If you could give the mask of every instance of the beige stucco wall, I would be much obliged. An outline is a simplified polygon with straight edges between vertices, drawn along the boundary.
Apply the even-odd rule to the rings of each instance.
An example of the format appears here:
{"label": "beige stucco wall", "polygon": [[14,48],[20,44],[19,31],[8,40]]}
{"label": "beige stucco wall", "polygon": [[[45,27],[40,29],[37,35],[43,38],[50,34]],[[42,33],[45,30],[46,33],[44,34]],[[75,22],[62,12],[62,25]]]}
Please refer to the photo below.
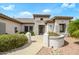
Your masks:
{"label": "beige stucco wall", "polygon": [[[45,22],[45,21],[49,19],[50,18],[41,17],[37,17],[33,20],[35,20],[34,31],[37,36],[39,33],[39,25],[46,25]],[[43,18],[43,20],[40,20],[40,18]]]}
{"label": "beige stucco wall", "polygon": [[13,34],[15,33],[15,29],[13,28],[17,27],[17,29],[20,33],[21,29],[21,25],[18,23],[8,20],[4,19],[0,19],[0,22],[2,22],[6,24],[6,33]]}
{"label": "beige stucco wall", "polygon": [[[35,24],[22,24],[18,23],[5,19],[0,18],[0,22],[7,24],[6,25],[6,33],[13,34],[15,33],[15,27],[17,27],[17,30],[20,32],[24,32],[24,26],[33,26],[33,30],[36,35],[40,34],[39,33],[39,25],[45,25],[45,30],[46,32],[46,28],[47,26],[49,28],[47,30],[49,31],[53,31],[59,33],[61,33],[59,31],[60,27],[59,29],[59,24],[66,24],[66,29],[65,33],[67,34],[68,33],[67,30],[68,24],[70,20],[63,20],[65,19],[61,20],[55,20],[55,23],[48,23],[46,27],[46,25],[45,22],[47,20],[49,20],[49,18],[45,18],[44,16],[43,20],[40,20],[41,17],[36,17],[34,20]],[[51,29],[50,26],[50,25],[52,25]],[[62,34],[63,34],[63,33],[62,32]]]}
{"label": "beige stucco wall", "polygon": [[34,30],[34,24],[21,24],[21,32],[24,32],[24,26],[33,26],[33,32]]}
{"label": "beige stucco wall", "polygon": [[62,34],[67,34],[68,33],[67,30],[69,22],[69,20],[63,20],[65,19],[61,20],[55,20],[54,28],[54,32],[60,33],[60,32],[59,24],[66,24],[66,28],[65,33],[61,33]]}
{"label": "beige stucco wall", "polygon": [[46,27],[46,31],[50,32],[53,31],[54,31],[54,23],[47,23]]}
{"label": "beige stucco wall", "polygon": [[49,19],[48,17],[35,17],[35,18],[36,21],[40,21],[40,18],[43,18],[43,21],[45,21]]}

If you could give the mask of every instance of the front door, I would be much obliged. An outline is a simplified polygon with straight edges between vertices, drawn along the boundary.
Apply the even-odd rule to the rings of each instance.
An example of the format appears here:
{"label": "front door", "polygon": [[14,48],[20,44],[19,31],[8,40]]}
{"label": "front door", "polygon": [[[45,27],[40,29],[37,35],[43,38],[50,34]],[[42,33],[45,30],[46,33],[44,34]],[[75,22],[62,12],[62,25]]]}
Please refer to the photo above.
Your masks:
{"label": "front door", "polygon": [[40,35],[44,34],[45,28],[45,26],[43,25],[39,25],[39,35]]}

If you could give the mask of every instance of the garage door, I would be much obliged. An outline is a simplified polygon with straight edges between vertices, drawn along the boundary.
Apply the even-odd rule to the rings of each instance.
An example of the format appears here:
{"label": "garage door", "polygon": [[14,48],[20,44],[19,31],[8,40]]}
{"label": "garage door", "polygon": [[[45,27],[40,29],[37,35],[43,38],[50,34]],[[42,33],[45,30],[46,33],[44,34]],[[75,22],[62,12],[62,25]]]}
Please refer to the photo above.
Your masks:
{"label": "garage door", "polygon": [[2,34],[6,33],[6,24],[1,22],[0,23],[0,34]]}

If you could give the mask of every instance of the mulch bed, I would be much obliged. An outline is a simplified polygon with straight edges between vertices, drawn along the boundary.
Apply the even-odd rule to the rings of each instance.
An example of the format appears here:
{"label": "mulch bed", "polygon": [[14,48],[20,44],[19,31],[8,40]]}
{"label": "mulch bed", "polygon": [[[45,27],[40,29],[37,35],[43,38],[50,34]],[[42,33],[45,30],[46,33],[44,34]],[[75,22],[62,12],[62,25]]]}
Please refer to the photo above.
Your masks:
{"label": "mulch bed", "polygon": [[[55,53],[51,51],[54,51],[53,48],[47,48],[43,47],[37,54],[38,55],[79,55],[79,39],[74,38],[70,37],[65,37],[65,42],[64,46],[58,49],[57,50]],[[51,54],[51,52],[52,52],[52,53]]]}

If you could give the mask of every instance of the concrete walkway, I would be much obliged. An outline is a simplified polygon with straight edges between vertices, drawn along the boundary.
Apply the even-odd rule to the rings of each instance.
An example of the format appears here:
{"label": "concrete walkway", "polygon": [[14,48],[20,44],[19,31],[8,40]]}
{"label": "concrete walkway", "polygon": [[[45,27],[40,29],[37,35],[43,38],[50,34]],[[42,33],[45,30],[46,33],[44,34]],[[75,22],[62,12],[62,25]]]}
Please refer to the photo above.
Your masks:
{"label": "concrete walkway", "polygon": [[32,38],[32,42],[29,46],[24,48],[20,50],[14,51],[6,54],[9,55],[35,55],[42,47],[42,36],[40,35],[36,35],[38,36],[33,36]]}

